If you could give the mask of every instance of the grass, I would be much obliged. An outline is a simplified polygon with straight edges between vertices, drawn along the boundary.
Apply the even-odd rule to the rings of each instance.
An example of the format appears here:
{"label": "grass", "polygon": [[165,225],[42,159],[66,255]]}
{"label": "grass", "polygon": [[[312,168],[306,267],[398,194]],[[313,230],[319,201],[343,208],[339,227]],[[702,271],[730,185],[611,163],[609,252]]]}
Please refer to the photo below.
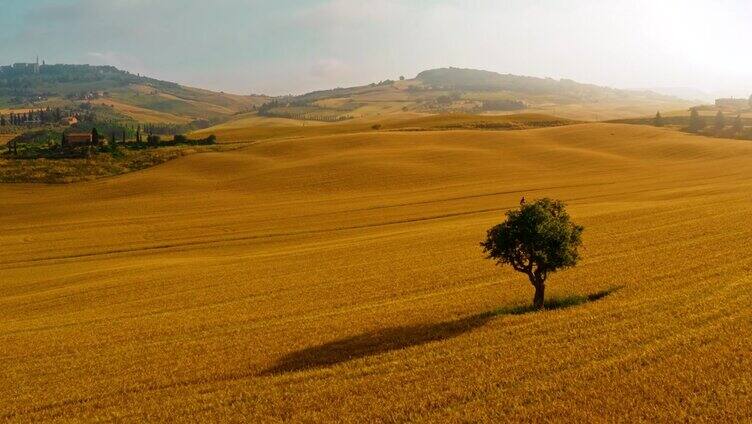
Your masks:
{"label": "grass", "polygon": [[[515,131],[375,131],[368,128],[349,134],[301,133],[287,140],[268,126],[269,139],[231,150],[188,155],[153,168],[79,184],[50,185],[0,184],[0,421],[23,422],[117,421],[384,422],[745,422],[752,414],[752,324],[749,306],[752,302],[752,227],[752,143],[708,138],[644,126],[612,124],[580,124]],[[529,200],[546,196],[564,200],[574,221],[585,226],[583,260],[577,267],[550,275],[546,296],[551,300],[623,286],[617,293],[599,300],[543,312],[477,317],[487,311],[529,305],[534,291],[525,276],[487,261],[477,243],[524,196]],[[237,128],[238,133],[263,130]]]}
{"label": "grass", "polygon": [[235,120],[192,133],[192,137],[204,137],[210,134],[216,134],[219,140],[257,140],[277,138],[304,137],[343,134],[368,131],[374,131],[374,127],[386,131],[428,131],[465,130],[513,130],[570,125],[578,122],[548,115],[538,114],[517,114],[492,116],[461,114],[426,115],[400,112],[387,114],[383,116],[374,116],[334,123],[310,122],[286,119],[263,117],[254,114],[241,116]]}
{"label": "grass", "polygon": [[[444,340],[459,336],[487,324],[491,319],[506,315],[518,315],[543,311],[537,310],[530,305],[519,305],[500,308],[461,319],[438,323],[424,324],[381,329],[293,352],[282,358],[273,366],[258,375],[263,376],[301,371],[330,366],[357,359]],[[591,294],[582,296],[572,295],[565,297],[554,297],[545,301],[545,311],[572,307],[599,300],[620,289],[622,287],[613,287]]]}
{"label": "grass", "polygon": [[[553,297],[549,298],[544,301],[544,310],[552,310],[568,308],[599,300],[623,288],[623,286],[616,286],[608,289],[585,295],[572,295],[561,297]],[[536,312],[541,312],[541,310],[536,309],[530,304],[524,304],[526,305],[505,306],[486,313],[490,316],[517,315]]]}
{"label": "grass", "polygon": [[155,149],[142,149],[136,150],[120,148],[115,153],[99,153],[87,158],[58,158],[20,159],[9,157],[0,157],[0,183],[39,183],[56,184],[89,181],[105,177],[110,177],[149,168],[180,157],[197,153],[224,151],[238,146],[224,145],[220,146],[162,147]]}

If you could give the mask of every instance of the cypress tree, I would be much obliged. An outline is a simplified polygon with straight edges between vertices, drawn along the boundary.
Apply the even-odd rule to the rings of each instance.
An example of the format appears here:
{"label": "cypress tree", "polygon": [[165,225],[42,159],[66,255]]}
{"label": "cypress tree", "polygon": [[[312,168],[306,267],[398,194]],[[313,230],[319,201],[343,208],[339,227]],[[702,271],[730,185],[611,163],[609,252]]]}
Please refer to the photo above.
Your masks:
{"label": "cypress tree", "polygon": [[660,111],[658,111],[654,119],[654,126],[658,127],[662,127],[664,125],[663,122],[662,115],[661,117]]}
{"label": "cypress tree", "polygon": [[692,132],[697,132],[705,127],[705,123],[704,119],[700,116],[698,110],[692,107],[689,121],[689,125],[688,129]]}
{"label": "cypress tree", "polygon": [[97,129],[94,127],[91,132],[92,138],[92,145],[97,146],[99,145],[99,135]]}
{"label": "cypress tree", "polygon": [[714,126],[716,131],[718,132],[722,131],[725,127],[725,117],[722,112],[722,111],[719,110],[715,117],[715,119]]}
{"label": "cypress tree", "polygon": [[744,126],[742,119],[740,115],[737,115],[737,116],[734,121],[733,127],[734,129],[734,133],[739,135],[743,132]]}

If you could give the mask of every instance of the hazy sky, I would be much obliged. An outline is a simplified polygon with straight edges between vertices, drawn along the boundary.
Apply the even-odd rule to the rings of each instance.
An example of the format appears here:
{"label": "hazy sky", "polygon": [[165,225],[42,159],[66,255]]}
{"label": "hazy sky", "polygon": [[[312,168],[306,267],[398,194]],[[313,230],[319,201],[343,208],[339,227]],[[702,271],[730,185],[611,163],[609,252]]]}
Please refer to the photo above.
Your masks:
{"label": "hazy sky", "polygon": [[623,88],[662,87],[686,87],[741,96],[752,92],[752,0],[693,1],[689,0],[466,0],[48,0],[0,0],[0,63],[32,61],[37,54],[49,63],[79,63],[106,64],[189,85],[240,93],[282,94],[361,84],[404,75],[410,78],[423,69],[448,66],[470,67],[525,75],[559,77]]}

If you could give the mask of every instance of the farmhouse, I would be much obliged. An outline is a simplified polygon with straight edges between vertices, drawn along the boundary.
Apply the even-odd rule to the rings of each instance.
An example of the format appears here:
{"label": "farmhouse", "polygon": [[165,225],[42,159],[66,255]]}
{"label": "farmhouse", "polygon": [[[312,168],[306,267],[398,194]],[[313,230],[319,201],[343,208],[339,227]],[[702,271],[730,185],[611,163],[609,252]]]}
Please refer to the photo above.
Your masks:
{"label": "farmhouse", "polygon": [[731,97],[733,98],[720,98],[715,100],[715,105],[720,108],[725,108],[742,109],[750,107],[750,103],[748,99],[740,99]]}
{"label": "farmhouse", "polygon": [[65,134],[64,141],[62,145],[65,148],[71,148],[91,146],[93,141],[91,133],[71,133],[69,134]]}

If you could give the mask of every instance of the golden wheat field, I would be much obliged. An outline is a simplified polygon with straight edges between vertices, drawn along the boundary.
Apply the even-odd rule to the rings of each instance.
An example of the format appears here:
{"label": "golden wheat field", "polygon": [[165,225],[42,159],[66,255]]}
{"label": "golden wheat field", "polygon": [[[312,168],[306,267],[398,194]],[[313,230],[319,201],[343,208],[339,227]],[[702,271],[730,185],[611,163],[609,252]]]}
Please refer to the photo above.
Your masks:
{"label": "golden wheat field", "polygon": [[[752,143],[706,138],[651,127],[610,124],[579,124],[517,131],[372,131],[259,141],[243,149],[191,155],[152,168],[112,178],[67,185],[0,185],[0,420],[20,422],[117,420],[137,422],[177,421],[316,422],[702,421],[719,422],[749,421],[752,413]],[[575,221],[585,226],[583,263],[549,278],[547,296],[589,295],[614,287],[620,288],[602,299],[574,307],[519,315],[487,314],[495,309],[530,303],[534,291],[525,277],[485,260],[479,245],[487,228],[501,221],[506,210],[517,206],[521,195],[530,199],[547,196],[565,200]]]}

